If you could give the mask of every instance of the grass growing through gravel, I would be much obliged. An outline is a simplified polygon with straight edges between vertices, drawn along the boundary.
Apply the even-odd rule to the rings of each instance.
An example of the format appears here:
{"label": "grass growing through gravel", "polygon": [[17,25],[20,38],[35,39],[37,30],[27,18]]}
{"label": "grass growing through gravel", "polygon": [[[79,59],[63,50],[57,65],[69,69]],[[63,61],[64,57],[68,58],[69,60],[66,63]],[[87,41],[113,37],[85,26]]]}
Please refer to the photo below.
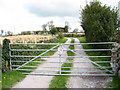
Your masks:
{"label": "grass growing through gravel", "polygon": [[[21,72],[23,72],[23,71],[7,71],[8,72],[2,73],[2,88],[11,88],[15,84],[25,78],[25,75],[21,74]],[[65,43],[67,41],[67,38],[63,38],[54,43]],[[26,66],[28,65],[28,66],[37,66],[42,63],[28,63]],[[55,53],[55,51],[50,51],[44,55],[49,56],[53,55]],[[37,58],[35,61],[46,61],[40,58]],[[30,67],[22,67],[21,69],[34,69]],[[29,71],[24,71],[24,72],[29,72]],[[49,49],[49,48],[48,48]],[[35,68],[34,68],[35,69]]]}
{"label": "grass growing through gravel", "polygon": [[[49,86],[49,88],[67,88],[66,85],[67,82],[69,78],[69,76],[54,76]],[[71,67],[74,65],[71,63],[65,63],[61,66],[64,67]],[[67,55],[70,56],[74,56],[74,53],[70,51],[67,51]],[[70,68],[62,68],[62,71],[70,71]],[[69,47],[70,49],[74,49],[74,45],[70,45]],[[73,61],[73,58],[67,58],[67,61]],[[70,74],[70,72],[63,72],[60,74]],[[74,43],[74,39],[72,39],[71,43]]]}

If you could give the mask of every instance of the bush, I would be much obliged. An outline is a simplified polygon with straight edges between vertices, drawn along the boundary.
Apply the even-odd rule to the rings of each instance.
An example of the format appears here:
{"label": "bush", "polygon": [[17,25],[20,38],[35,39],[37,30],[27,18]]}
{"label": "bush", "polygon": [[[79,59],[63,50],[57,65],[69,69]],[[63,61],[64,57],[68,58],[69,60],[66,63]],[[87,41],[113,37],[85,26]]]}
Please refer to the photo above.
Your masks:
{"label": "bush", "polygon": [[84,37],[85,35],[84,34],[76,33],[64,33],[64,36],[67,37]]}
{"label": "bush", "polygon": [[57,33],[57,28],[55,27],[53,27],[50,31],[51,34],[54,35]]}
{"label": "bush", "polygon": [[48,40],[44,41],[44,43],[55,43],[59,40],[56,38],[55,38]]}
{"label": "bush", "polygon": [[[104,5],[103,7],[99,1],[93,1],[95,2],[91,2],[90,5],[88,5],[83,9],[81,14],[82,18],[82,20],[81,25],[85,32],[85,34],[87,42],[107,42],[111,41],[113,35],[113,31],[115,30],[117,23],[117,10],[115,9],[111,9],[111,8]],[[99,45],[97,48],[102,48],[104,47]]]}
{"label": "bush", "polygon": [[58,33],[57,39],[58,38],[60,39],[65,37],[64,36],[62,33]]}
{"label": "bush", "polygon": [[10,61],[9,50],[10,52],[9,46],[10,40],[8,39],[4,39],[3,41],[2,54],[2,71],[6,71],[8,69],[9,71],[10,67]]}

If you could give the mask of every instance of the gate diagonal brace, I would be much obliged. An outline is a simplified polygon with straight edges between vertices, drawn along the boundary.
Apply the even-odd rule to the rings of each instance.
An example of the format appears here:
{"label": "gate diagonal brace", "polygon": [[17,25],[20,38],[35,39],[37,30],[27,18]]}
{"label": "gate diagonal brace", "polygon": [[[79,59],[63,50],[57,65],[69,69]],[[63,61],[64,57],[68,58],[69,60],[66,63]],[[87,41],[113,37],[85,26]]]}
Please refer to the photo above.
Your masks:
{"label": "gate diagonal brace", "polygon": [[[106,70],[108,72],[113,73],[113,72],[103,67],[95,62],[91,60],[90,59],[91,63],[92,63],[96,65],[102,69]],[[77,54],[74,50],[68,48],[70,51],[76,54],[81,56],[78,52]]]}
{"label": "gate diagonal brace", "polygon": [[31,62],[36,59],[48,52],[59,46],[59,44],[55,46],[48,50],[47,50],[44,52],[35,57],[27,62],[16,68],[16,70],[17,70],[22,67],[29,63],[30,62]]}

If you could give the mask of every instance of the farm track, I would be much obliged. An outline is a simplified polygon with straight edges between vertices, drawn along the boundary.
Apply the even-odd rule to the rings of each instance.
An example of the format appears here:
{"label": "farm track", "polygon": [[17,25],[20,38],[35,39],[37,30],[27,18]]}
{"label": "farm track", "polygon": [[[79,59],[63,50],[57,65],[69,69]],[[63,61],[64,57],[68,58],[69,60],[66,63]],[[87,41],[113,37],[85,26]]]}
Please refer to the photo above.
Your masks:
{"label": "farm track", "polygon": [[[49,88],[50,81],[52,80],[53,76],[47,76],[33,75],[27,75],[26,78],[25,78],[20,82],[13,87],[14,88]],[[34,69],[36,70],[30,73],[42,73],[40,72],[38,71],[40,70],[60,70],[57,68],[42,68],[45,67],[58,67],[59,65],[60,64],[52,63],[44,63],[40,65],[39,65],[37,69]],[[59,60],[59,58],[42,58],[48,61],[45,62],[51,61],[49,62],[58,62]],[[65,50],[63,53],[64,56],[67,56],[67,52]],[[71,41],[71,39],[69,39],[65,42],[68,43],[72,42]],[[58,52],[57,52],[52,56],[58,56]],[[67,45],[63,47],[67,48],[70,47],[68,46],[70,45]],[[67,59],[65,58],[60,59],[63,61],[64,61]],[[52,72],[55,73],[57,72]]]}
{"label": "farm track", "polygon": [[[67,87],[70,88],[106,88],[107,81],[108,82],[109,82],[113,79],[110,77],[100,77],[96,76],[98,77],[94,76],[70,76],[70,77],[67,83]],[[84,68],[82,69],[83,68],[79,69],[72,69],[72,71],[90,71],[99,70],[94,67],[96,66],[94,66],[90,63],[76,63],[72,65],[74,66],[72,67],[83,67],[83,66],[88,68]],[[74,62],[81,61],[88,61],[91,59],[87,58],[74,58]],[[83,51],[79,52],[81,51],[75,51],[78,53],[84,56],[86,56],[85,52]],[[81,45],[75,45],[75,49],[83,49]],[[75,43],[79,43],[79,41],[76,37],[75,39]],[[94,69],[89,69],[92,67]],[[79,74],[81,73],[77,73],[75,74]],[[76,56],[78,56],[77,54]],[[87,74],[89,74],[88,72]]]}

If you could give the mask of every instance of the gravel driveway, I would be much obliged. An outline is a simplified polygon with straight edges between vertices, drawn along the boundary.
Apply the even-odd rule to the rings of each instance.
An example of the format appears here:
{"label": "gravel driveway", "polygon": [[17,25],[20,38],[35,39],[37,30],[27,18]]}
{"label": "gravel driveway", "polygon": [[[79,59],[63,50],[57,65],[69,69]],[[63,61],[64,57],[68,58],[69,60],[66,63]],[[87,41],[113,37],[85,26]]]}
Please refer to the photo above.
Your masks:
{"label": "gravel driveway", "polygon": [[[13,88],[49,88],[50,81],[52,80],[53,76],[48,76],[34,75],[27,75],[26,78],[14,86]],[[53,63],[45,63],[43,64],[38,66],[38,68],[34,71],[30,73],[42,73],[38,70],[45,70],[43,71],[48,70],[59,70],[59,68],[43,68],[45,67],[49,67],[47,66],[51,67],[55,66],[53,67],[58,67],[59,65],[60,64]],[[60,61],[59,60],[58,58],[42,58],[48,61],[46,61],[46,62],[50,61],[51,62],[51,61],[56,62]],[[71,41],[72,40],[68,38],[68,41],[67,39],[66,43],[70,43]],[[64,56],[67,56],[67,54],[65,50],[63,53]],[[58,56],[58,52],[57,52],[52,56]],[[63,47],[67,48],[70,47],[68,46],[70,45],[67,45]],[[62,58],[62,61],[65,61],[66,59],[67,58]],[[55,73],[57,72],[52,72]]]}
{"label": "gravel driveway", "polygon": [[[109,82],[113,79],[110,77],[105,77],[91,76],[70,76],[70,77],[67,83],[67,87],[70,88],[105,88],[107,83],[108,82]],[[94,67],[91,63],[76,63],[72,65],[74,66],[72,67],[81,67],[80,69],[72,69],[72,71],[92,71],[96,70],[100,71]],[[87,58],[74,58],[74,62],[79,61],[89,61],[89,59]],[[83,56],[87,56],[86,55],[84,51],[75,51],[78,53]],[[83,49],[81,45],[75,45],[75,49]],[[79,43],[79,41],[76,37],[75,39],[75,43]],[[76,74],[80,74],[81,72],[80,73],[76,73]],[[83,66],[84,67],[86,68],[82,68]],[[85,72],[84,74],[86,74]],[[87,74],[89,74],[88,72]]]}

